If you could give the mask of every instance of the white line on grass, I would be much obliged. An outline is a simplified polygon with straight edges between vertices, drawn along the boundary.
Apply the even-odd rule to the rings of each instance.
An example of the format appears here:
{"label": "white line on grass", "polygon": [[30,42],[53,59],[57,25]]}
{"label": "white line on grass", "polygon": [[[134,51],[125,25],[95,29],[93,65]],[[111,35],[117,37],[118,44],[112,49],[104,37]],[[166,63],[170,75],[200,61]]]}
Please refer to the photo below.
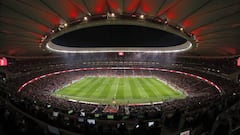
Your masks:
{"label": "white line on grass", "polygon": [[115,78],[117,79],[117,85],[116,83],[115,88],[114,99],[116,99],[116,97],[118,89],[120,79],[119,78]]}

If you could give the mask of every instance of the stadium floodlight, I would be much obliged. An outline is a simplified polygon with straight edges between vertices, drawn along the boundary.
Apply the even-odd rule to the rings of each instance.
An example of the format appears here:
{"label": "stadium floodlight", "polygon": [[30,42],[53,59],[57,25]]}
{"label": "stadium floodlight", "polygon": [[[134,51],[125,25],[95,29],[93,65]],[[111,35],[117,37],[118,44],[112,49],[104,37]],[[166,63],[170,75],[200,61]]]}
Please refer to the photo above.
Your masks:
{"label": "stadium floodlight", "polygon": [[60,31],[68,26],[68,24],[66,23],[61,23],[63,24],[59,24],[58,29]]}
{"label": "stadium floodlight", "polygon": [[142,13],[139,17],[140,19],[144,19],[145,17]]}
{"label": "stadium floodlight", "polygon": [[61,31],[63,29],[60,27],[58,27],[58,31]]}
{"label": "stadium floodlight", "polygon": [[114,17],[115,17],[115,13],[111,13],[111,16]]}
{"label": "stadium floodlight", "polygon": [[49,36],[45,35],[41,37],[41,42],[45,42],[43,41],[46,40],[48,37]]}
{"label": "stadium floodlight", "polygon": [[184,28],[182,27],[181,26],[180,31],[184,31]]}
{"label": "stadium floodlight", "polygon": [[88,21],[88,17],[84,16],[86,17],[83,17],[84,22],[85,21]]}
{"label": "stadium floodlight", "polygon": [[111,18],[112,18],[116,17],[115,13],[108,13],[107,16]]}
{"label": "stadium floodlight", "polygon": [[165,19],[164,24],[168,24],[168,21],[166,20]]}
{"label": "stadium floodlight", "polygon": [[118,52],[118,56],[124,56],[124,52],[120,51],[122,52]]}

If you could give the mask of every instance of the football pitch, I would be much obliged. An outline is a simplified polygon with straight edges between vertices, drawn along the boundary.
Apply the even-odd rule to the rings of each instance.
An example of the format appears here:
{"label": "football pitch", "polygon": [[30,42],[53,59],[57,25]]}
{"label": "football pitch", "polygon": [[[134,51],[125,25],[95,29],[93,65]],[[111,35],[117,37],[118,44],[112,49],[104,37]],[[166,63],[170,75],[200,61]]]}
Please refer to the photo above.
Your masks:
{"label": "football pitch", "polygon": [[134,77],[136,76],[128,77],[105,77],[107,76],[99,77],[92,77],[84,77],[77,81],[64,87],[64,88],[57,90],[52,94],[55,96],[75,100],[79,101],[90,102],[105,104],[129,104],[146,103],[159,102],[167,100],[181,99],[187,97],[182,93],[167,85],[167,84],[155,77]]}

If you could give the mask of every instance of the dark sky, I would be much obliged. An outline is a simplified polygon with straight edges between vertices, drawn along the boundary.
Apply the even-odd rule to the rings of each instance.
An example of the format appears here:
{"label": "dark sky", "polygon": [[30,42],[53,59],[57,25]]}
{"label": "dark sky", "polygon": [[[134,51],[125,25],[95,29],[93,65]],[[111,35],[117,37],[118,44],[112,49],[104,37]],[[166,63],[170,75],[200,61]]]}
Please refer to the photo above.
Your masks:
{"label": "dark sky", "polygon": [[126,25],[108,25],[104,26],[100,26],[82,29],[77,30],[63,35],[51,41],[59,45],[71,47],[157,47],[172,46],[180,44],[186,42],[186,40],[180,37],[170,33],[163,31],[146,27]]}

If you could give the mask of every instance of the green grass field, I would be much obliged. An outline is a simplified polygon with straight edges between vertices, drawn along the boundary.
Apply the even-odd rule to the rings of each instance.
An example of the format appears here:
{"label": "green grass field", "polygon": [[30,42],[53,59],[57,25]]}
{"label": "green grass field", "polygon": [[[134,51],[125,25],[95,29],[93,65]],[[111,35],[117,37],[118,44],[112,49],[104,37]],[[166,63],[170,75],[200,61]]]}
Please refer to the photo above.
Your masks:
{"label": "green grass field", "polygon": [[161,101],[185,98],[185,95],[178,91],[173,89],[161,81],[154,77],[85,77],[61,89],[55,91],[53,94],[58,97],[63,97],[80,101],[95,102],[105,104],[112,104],[113,99],[117,104],[125,104],[146,103],[157,102]]}

